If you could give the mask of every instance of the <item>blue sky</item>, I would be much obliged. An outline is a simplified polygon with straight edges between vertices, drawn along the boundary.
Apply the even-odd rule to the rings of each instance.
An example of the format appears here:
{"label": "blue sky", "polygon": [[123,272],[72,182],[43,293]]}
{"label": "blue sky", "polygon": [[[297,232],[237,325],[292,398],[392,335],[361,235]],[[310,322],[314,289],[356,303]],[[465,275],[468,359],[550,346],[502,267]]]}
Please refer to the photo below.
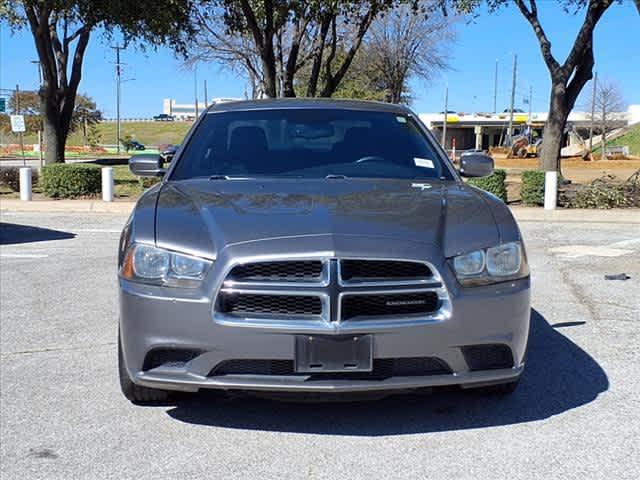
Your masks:
{"label": "blue sky", "polygon": [[[518,68],[516,106],[526,110],[523,100],[533,86],[533,111],[546,111],[548,105],[549,77],[541,56],[533,31],[514,6],[509,6],[492,15],[484,11],[471,23],[460,22],[457,28],[458,36],[450,51],[452,69],[428,85],[418,81],[412,84],[415,99],[411,107],[418,112],[442,111],[445,85],[449,87],[449,109],[461,111],[491,111],[493,103],[493,83],[495,62],[498,58],[498,110],[507,109],[509,102],[513,53],[518,54]],[[147,117],[161,112],[163,98],[171,97],[180,102],[193,103],[194,73],[183,68],[172,52],[166,49],[144,53],[132,49],[122,53],[122,61],[126,63],[123,79],[135,79],[123,83],[123,117]],[[610,8],[596,28],[594,41],[597,71],[600,77],[616,81],[627,103],[640,104],[640,17],[632,0],[624,0]],[[17,82],[23,90],[37,87],[37,67],[28,62],[37,58],[30,33],[25,31],[12,34],[5,25],[0,32],[0,88],[14,88]],[[96,33],[88,49],[80,91],[92,96],[107,117],[115,116],[114,50]],[[565,13],[551,0],[543,0],[538,2],[541,20],[552,42],[552,49],[557,58],[564,60],[582,20],[582,11],[575,16]],[[207,77],[209,97],[243,97],[245,88],[243,80],[214,64],[201,65],[197,68],[201,95],[202,80]]]}

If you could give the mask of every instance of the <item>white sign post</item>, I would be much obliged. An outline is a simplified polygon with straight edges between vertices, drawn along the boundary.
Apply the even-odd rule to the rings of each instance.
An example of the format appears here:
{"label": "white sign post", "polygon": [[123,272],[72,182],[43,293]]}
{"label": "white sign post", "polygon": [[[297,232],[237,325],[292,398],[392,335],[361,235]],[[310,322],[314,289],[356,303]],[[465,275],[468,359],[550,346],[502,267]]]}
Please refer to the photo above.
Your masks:
{"label": "white sign post", "polygon": [[22,133],[26,131],[26,129],[24,115],[10,115],[10,119],[12,131],[15,133]]}
{"label": "white sign post", "polygon": [[24,154],[23,134],[26,130],[25,120],[24,119],[24,115],[18,115],[10,115],[10,120],[12,131],[15,133],[19,133],[20,137],[21,151],[22,152],[23,164],[26,165],[26,162]]}

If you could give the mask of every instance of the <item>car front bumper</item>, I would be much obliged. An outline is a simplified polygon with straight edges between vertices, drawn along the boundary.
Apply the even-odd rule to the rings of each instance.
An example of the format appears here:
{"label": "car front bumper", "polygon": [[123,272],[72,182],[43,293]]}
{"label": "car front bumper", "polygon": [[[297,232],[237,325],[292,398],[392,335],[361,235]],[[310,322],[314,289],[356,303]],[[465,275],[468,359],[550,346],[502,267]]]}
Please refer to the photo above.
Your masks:
{"label": "car front bumper", "polygon": [[[516,380],[523,371],[529,331],[530,313],[530,280],[526,278],[495,285],[469,288],[449,287],[451,310],[445,319],[395,325],[390,321],[382,321],[378,325],[368,322],[365,329],[356,326],[320,333],[335,334],[355,333],[372,335],[373,359],[417,357],[436,357],[447,364],[451,373],[422,376],[396,376],[380,379],[316,378],[304,375],[233,375],[209,376],[215,367],[225,361],[248,359],[294,360],[295,336],[310,333],[308,329],[285,326],[266,327],[229,325],[217,322],[214,318],[211,298],[198,292],[174,297],[167,296],[165,289],[120,281],[120,330],[126,368],[132,380],[138,385],[169,390],[194,391],[204,388],[238,390],[321,392],[349,392],[402,390],[449,385],[472,387],[504,383]],[[465,345],[507,345],[513,355],[513,367],[472,371],[463,352]],[[143,366],[148,352],[161,348],[196,350],[200,354],[184,364],[161,366],[145,370]],[[449,286],[454,279],[446,277],[445,281]]]}

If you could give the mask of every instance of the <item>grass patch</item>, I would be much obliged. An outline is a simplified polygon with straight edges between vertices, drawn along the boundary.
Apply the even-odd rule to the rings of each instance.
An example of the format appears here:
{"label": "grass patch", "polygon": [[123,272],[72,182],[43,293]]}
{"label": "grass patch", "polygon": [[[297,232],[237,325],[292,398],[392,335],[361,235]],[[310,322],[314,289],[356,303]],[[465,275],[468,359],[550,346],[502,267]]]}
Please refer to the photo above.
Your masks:
{"label": "grass patch", "polygon": [[124,198],[137,199],[144,190],[141,185],[137,176],[133,175],[127,165],[114,165],[113,167],[114,183],[114,195],[117,197]]}
{"label": "grass patch", "polygon": [[[130,134],[136,140],[146,145],[177,144],[181,143],[193,122],[173,121],[175,122],[121,122],[121,139]],[[101,139],[99,143],[110,145],[115,145],[117,141],[116,134],[116,122],[102,122],[98,124],[97,129]],[[84,145],[84,139],[81,131],[77,131],[70,134],[67,143],[70,146],[79,146]],[[37,143],[37,134],[24,134],[24,144],[33,144]],[[10,134],[5,135],[4,143],[19,143],[19,136]],[[67,156],[74,156],[71,153]],[[33,156],[38,156],[36,152]]]}
{"label": "grass patch", "polygon": [[[620,146],[628,146],[630,155],[640,155],[640,124],[636,124],[629,129],[625,134],[617,138],[607,142],[607,147]],[[594,155],[598,157],[601,151],[601,147],[598,147],[593,150]]]}

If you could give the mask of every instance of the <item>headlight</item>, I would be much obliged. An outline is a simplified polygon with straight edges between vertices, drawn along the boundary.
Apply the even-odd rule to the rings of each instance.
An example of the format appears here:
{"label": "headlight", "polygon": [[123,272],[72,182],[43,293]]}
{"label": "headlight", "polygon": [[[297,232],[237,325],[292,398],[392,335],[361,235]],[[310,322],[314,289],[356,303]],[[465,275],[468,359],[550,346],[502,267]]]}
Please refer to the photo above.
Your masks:
{"label": "headlight", "polygon": [[513,242],[487,249],[486,260],[486,267],[489,275],[498,277],[516,275],[520,270],[522,261],[521,248],[519,243]]}
{"label": "headlight", "polygon": [[485,252],[481,250],[470,252],[470,253],[458,256],[454,258],[454,268],[457,273],[464,276],[477,275],[483,272],[485,265]]}
{"label": "headlight", "polygon": [[491,284],[526,277],[529,273],[528,267],[520,242],[510,242],[483,250],[479,250],[454,257],[451,262],[454,271],[459,282],[466,286]]}
{"label": "headlight", "polygon": [[187,288],[194,288],[198,286],[213,262],[208,260],[177,253],[143,244],[133,244],[127,251],[120,273],[122,277],[128,280],[157,285]]}

